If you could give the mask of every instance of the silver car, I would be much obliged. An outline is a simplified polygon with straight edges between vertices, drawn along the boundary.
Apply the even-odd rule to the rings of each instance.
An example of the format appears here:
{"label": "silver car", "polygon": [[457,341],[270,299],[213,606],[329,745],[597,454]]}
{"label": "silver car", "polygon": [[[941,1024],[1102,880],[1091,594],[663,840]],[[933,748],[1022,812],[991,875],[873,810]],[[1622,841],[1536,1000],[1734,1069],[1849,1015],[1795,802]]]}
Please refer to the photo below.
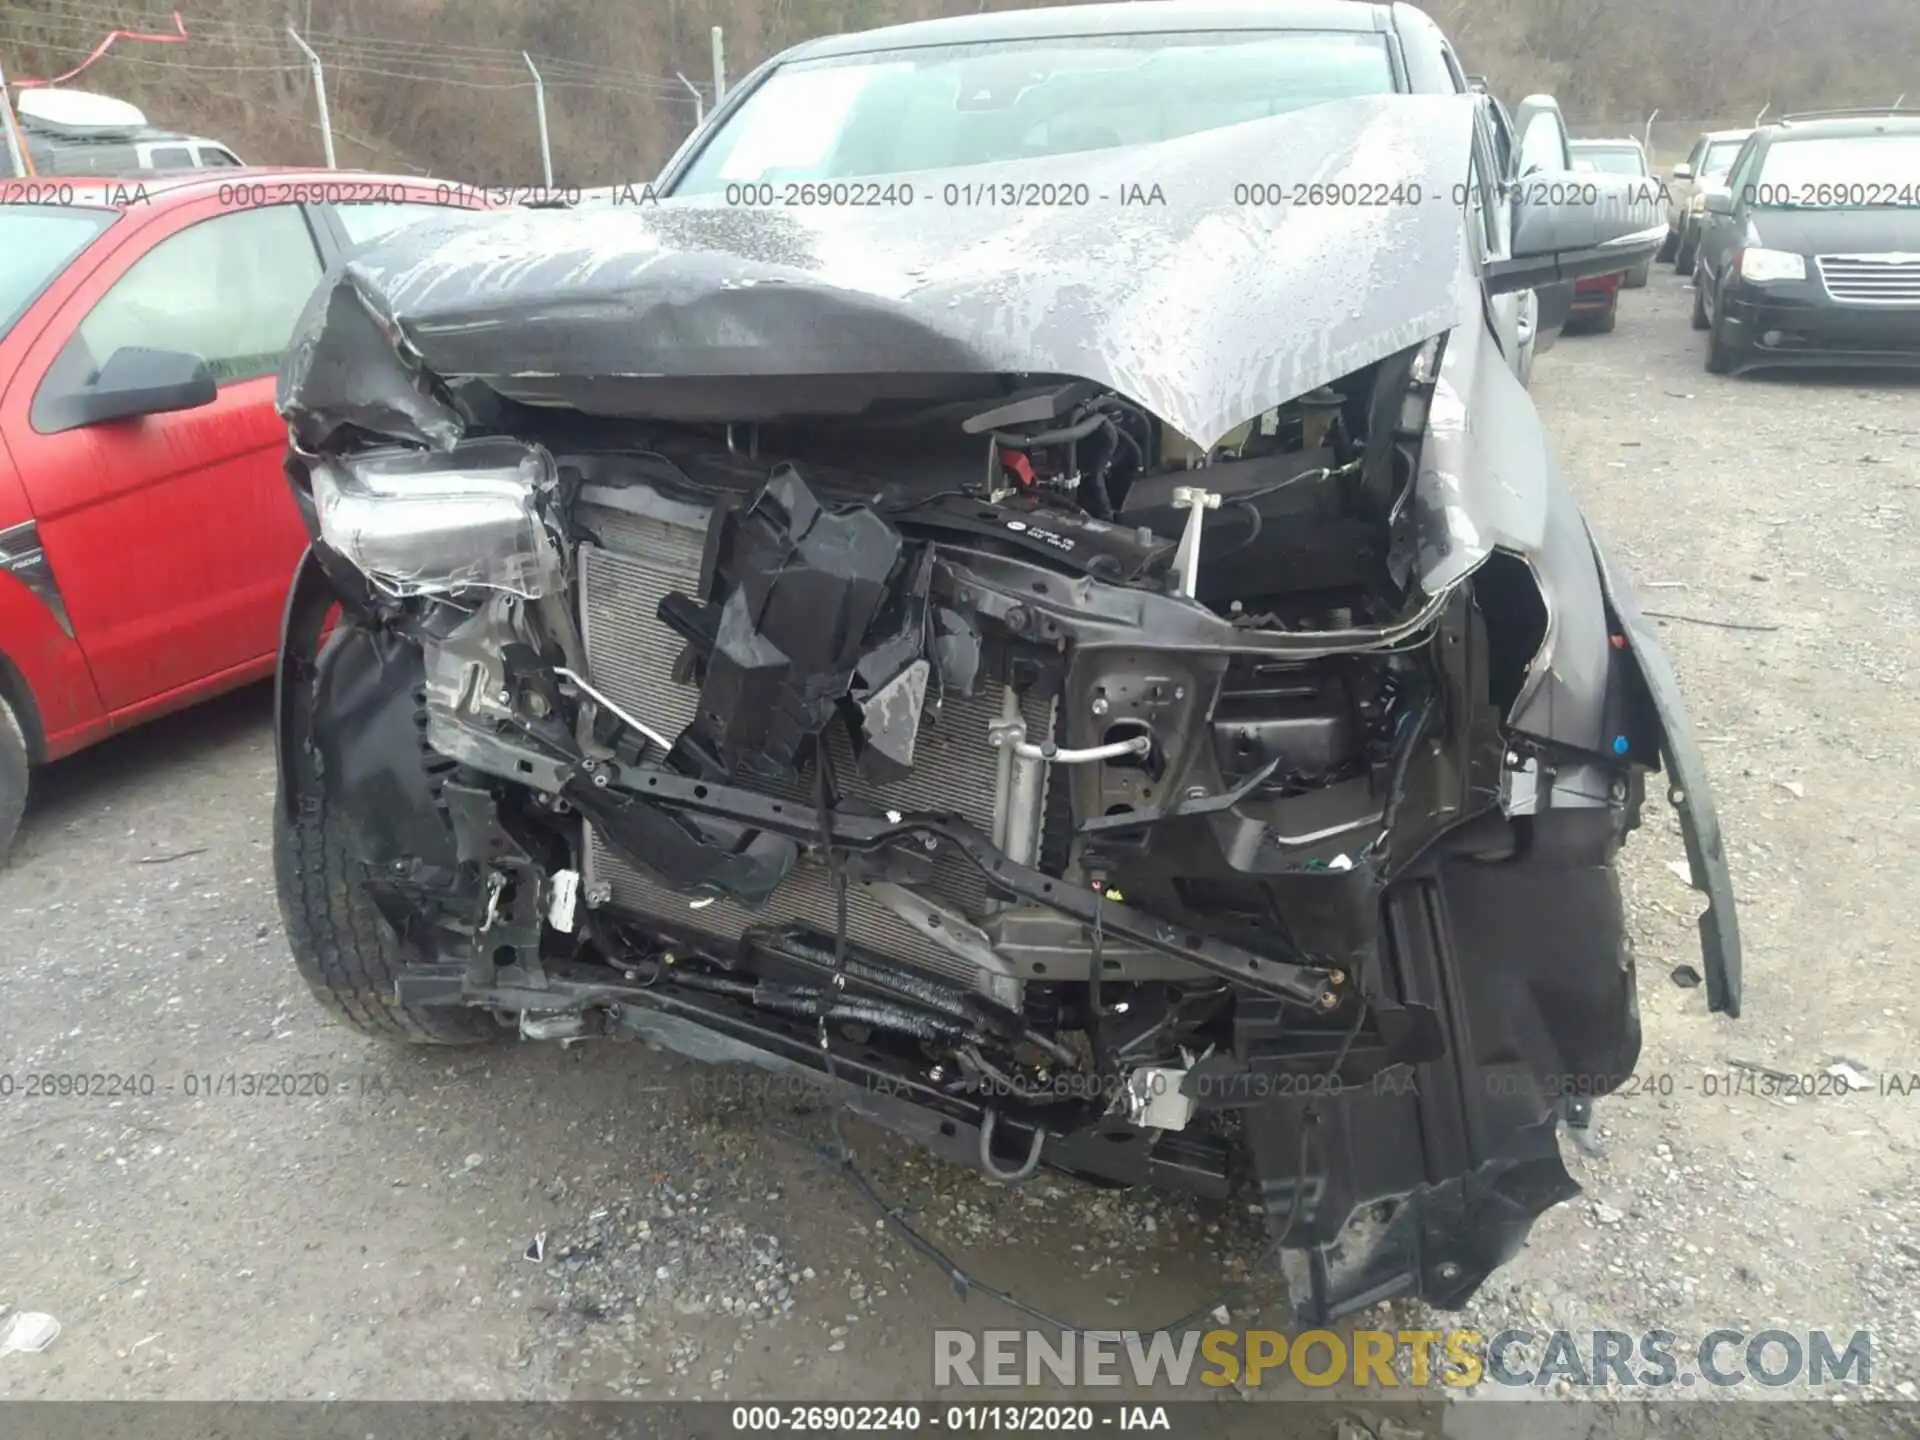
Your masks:
{"label": "silver car", "polygon": [[1706,191],[1723,182],[1751,128],[1706,132],[1698,137],[1686,161],[1674,166],[1669,187],[1668,236],[1655,258],[1663,262],[1671,261],[1680,274],[1691,274],[1699,237]]}
{"label": "silver car", "polygon": [[[1652,171],[1641,143],[1632,137],[1573,140],[1570,146],[1573,168],[1577,170],[1619,174],[1650,179]],[[1625,274],[1623,288],[1642,288],[1648,283],[1652,262],[1651,255]]]}

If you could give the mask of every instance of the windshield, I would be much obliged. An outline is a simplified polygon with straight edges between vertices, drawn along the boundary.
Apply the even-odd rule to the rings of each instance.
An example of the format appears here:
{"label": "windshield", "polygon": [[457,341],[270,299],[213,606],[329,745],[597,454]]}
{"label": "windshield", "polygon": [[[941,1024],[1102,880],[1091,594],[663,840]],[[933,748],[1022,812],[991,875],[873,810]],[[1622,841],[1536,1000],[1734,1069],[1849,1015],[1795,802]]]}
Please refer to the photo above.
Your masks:
{"label": "windshield", "polygon": [[0,339],[4,338],[43,291],[78,254],[117,217],[114,210],[31,204],[0,205]]}
{"label": "windshield", "polygon": [[1575,168],[1631,176],[1640,176],[1646,173],[1640,152],[1632,147],[1586,148],[1576,146],[1574,152]]}
{"label": "windshield", "polygon": [[673,190],[680,195],[710,194],[736,182],[840,179],[1026,159],[1156,141],[1276,115],[1327,101],[1395,91],[1395,79],[1384,37],[1375,33],[1245,31],[1071,38],[945,46],[789,63],[768,76],[701,151]]}
{"label": "windshield", "polygon": [[1744,142],[1743,138],[1710,142],[1700,167],[1700,178],[1725,177],[1729,172]]}
{"label": "windshield", "polygon": [[1777,139],[1764,158],[1751,195],[1752,204],[1766,208],[1853,208],[1873,206],[1915,207],[1920,201],[1920,134],[1882,134],[1868,136]]}

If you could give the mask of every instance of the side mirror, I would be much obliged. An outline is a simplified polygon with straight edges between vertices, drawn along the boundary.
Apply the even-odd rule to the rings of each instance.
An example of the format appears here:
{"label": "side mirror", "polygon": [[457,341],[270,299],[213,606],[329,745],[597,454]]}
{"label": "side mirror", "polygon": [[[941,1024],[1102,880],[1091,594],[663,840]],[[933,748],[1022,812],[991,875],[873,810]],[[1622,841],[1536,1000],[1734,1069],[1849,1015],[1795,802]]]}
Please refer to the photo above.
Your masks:
{"label": "side mirror", "polygon": [[1658,185],[1643,178],[1602,173],[1566,171],[1523,182],[1514,187],[1512,258],[1489,263],[1485,271],[1488,288],[1495,294],[1532,289],[1589,276],[1628,270],[1656,251],[1665,238],[1666,227],[1657,205]]}
{"label": "side mirror", "polygon": [[115,420],[194,409],[214,402],[219,389],[207,362],[198,355],[166,349],[128,346],[114,350],[90,383],[46,401],[45,423],[35,422],[42,433],[56,433]]}
{"label": "side mirror", "polygon": [[1682,181],[1689,181],[1695,176],[1691,165],[1683,161],[1674,166],[1671,173],[1671,178]]}
{"label": "side mirror", "polygon": [[1572,163],[1569,133],[1558,102],[1552,95],[1532,94],[1521,101],[1514,114],[1514,131],[1517,136],[1518,172],[1523,175],[1568,169]]}
{"label": "side mirror", "polygon": [[1717,189],[1706,192],[1703,198],[1703,207],[1707,212],[1720,215],[1732,215],[1734,208],[1734,200],[1731,192]]}

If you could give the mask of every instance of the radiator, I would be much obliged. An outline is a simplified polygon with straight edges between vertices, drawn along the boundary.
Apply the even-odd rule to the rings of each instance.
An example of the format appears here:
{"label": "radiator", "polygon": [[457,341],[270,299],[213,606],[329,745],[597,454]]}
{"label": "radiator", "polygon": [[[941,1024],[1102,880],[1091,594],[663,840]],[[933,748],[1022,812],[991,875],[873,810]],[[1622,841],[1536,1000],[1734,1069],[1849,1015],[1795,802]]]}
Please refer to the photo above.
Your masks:
{"label": "radiator", "polygon": [[[669,678],[685,642],[657,618],[658,603],[672,589],[692,594],[697,588],[708,512],[640,487],[588,487],[575,516],[599,542],[581,544],[578,561],[582,633],[593,682],[629,713],[671,739],[694,718],[699,689]],[[956,811],[990,833],[996,784],[995,752],[987,744],[988,725],[1000,712],[1004,691],[995,681],[973,697],[942,696],[930,686],[910,776],[892,785],[876,786],[860,777],[842,725],[829,728],[835,775],[844,795],[887,809]],[[609,850],[589,826],[583,879],[610,887],[609,905],[620,911],[671,918],[698,932],[730,939],[747,929],[801,923],[829,937],[837,927],[835,890],[825,865],[806,856],[759,911],[722,899],[698,906]],[[972,960],[951,952],[850,882],[847,887],[848,941],[1009,999],[1008,977],[996,982]],[[947,859],[922,891],[928,898],[972,917],[988,900],[984,880],[966,861]],[[810,786],[755,786],[811,804]],[[1033,715],[1027,716],[1030,733],[1042,733]]]}

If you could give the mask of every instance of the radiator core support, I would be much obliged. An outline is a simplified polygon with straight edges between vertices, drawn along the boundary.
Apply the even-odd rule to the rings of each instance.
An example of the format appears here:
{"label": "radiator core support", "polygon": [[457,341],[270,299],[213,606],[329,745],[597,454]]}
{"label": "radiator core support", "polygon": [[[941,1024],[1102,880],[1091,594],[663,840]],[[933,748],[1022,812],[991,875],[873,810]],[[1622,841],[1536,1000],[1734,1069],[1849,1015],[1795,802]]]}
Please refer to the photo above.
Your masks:
{"label": "radiator core support", "polygon": [[[579,546],[580,625],[592,684],[624,713],[667,737],[677,736],[693,720],[700,691],[670,678],[686,643],[658,618],[659,601],[669,593],[698,591],[709,509],[674,499],[646,486],[594,486],[583,489],[577,517],[593,539]],[[848,800],[881,810],[954,812],[989,832],[996,827],[997,755],[988,738],[992,724],[1012,713],[1026,733],[1047,734],[1045,702],[1021,699],[994,681],[969,698],[929,689],[914,746],[912,772],[881,787],[862,778],[842,726],[827,730],[834,766]],[[961,861],[946,860],[918,894],[895,895],[896,888],[848,884],[848,940],[1017,1005],[1022,976],[986,942],[980,923],[1001,913],[977,870]],[[838,921],[832,877],[816,855],[807,854],[765,905],[756,911],[728,900],[689,899],[618,856],[588,825],[582,868],[583,891],[591,901],[633,914],[675,917],[693,931],[732,941],[747,930],[796,925],[830,936]],[[798,801],[812,801],[802,784],[763,787]]]}

